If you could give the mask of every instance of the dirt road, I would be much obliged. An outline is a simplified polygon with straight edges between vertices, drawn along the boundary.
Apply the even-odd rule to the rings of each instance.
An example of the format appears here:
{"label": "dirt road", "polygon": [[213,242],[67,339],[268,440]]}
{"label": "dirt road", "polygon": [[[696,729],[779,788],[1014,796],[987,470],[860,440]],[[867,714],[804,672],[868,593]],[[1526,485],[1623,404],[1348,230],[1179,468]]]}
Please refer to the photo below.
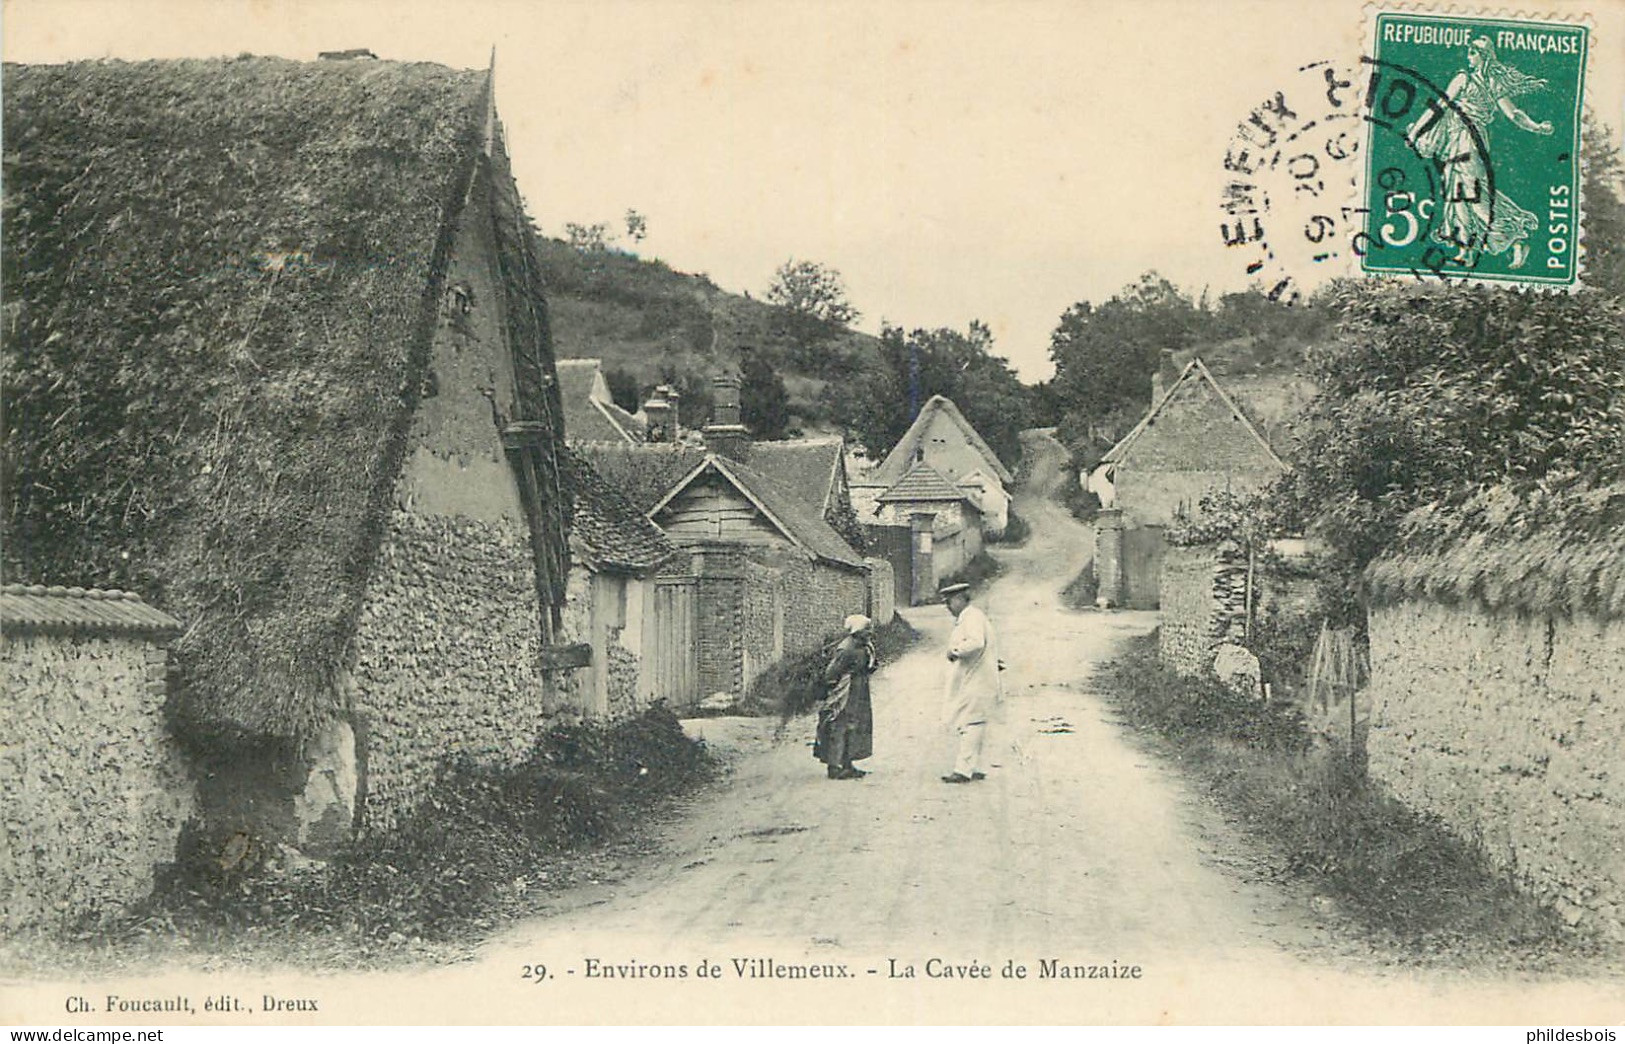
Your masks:
{"label": "dirt road", "polygon": [[949,615],[937,605],[907,611],[923,640],[875,678],[876,749],[865,780],[830,782],[809,752],[810,721],[794,722],[783,741],[736,763],[730,787],[700,803],[673,833],[666,865],[605,890],[591,906],[522,927],[492,944],[500,950],[610,938],[675,939],[712,946],[742,941],[847,953],[1027,954],[1093,961],[1135,962],[1264,948],[1303,937],[1275,890],[1241,881],[1218,866],[1242,855],[1222,848],[1234,840],[1197,825],[1206,816],[1173,778],[1131,745],[1087,682],[1093,664],[1111,656],[1125,638],[1151,630],[1156,614],[1073,612],[1060,609],[1057,593],[1090,556],[1090,533],[1047,497],[1061,477],[1062,450],[1051,440],[1034,435],[1030,478],[1016,508],[1034,527],[1027,547],[995,552],[1006,568],[984,599],[1009,666],[1003,723],[990,742],[992,768],[986,782],[951,787],[939,778],[951,765],[951,743],[938,722]]}

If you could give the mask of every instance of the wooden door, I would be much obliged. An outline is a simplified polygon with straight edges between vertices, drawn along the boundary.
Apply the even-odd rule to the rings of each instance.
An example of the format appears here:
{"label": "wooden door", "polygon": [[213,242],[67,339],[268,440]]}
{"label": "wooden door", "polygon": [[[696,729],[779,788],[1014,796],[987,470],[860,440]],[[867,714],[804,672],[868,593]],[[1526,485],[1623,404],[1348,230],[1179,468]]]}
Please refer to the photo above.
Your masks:
{"label": "wooden door", "polygon": [[663,577],[656,580],[654,591],[655,602],[651,629],[654,691],[656,698],[665,699],[672,708],[680,710],[693,706],[699,698],[699,678],[697,652],[697,579],[692,577]]}

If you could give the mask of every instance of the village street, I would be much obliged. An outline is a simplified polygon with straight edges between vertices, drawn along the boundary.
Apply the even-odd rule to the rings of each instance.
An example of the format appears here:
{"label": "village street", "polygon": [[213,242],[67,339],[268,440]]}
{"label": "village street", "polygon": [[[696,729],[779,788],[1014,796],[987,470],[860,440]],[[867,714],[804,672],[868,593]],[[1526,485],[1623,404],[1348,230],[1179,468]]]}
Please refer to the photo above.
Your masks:
{"label": "village street", "polygon": [[[1306,908],[1223,868],[1249,862],[1212,811],[1130,740],[1088,683],[1091,665],[1111,655],[1125,639],[1152,630],[1156,614],[1073,612],[1059,608],[1058,591],[1088,559],[1089,532],[1048,496],[1062,476],[1063,449],[1050,438],[1029,432],[1032,477],[1016,508],[1034,527],[1028,546],[996,552],[1006,569],[982,601],[1000,634],[1008,691],[1003,725],[993,740],[989,779],[966,787],[943,784],[952,751],[938,718],[949,615],[941,606],[916,607],[906,614],[923,637],[907,654],[875,676],[876,750],[863,780],[831,782],[809,752],[810,721],[792,721],[780,742],[736,760],[729,785],[698,803],[674,828],[662,865],[586,897],[587,906],[520,926],[491,942],[488,952],[579,954],[611,962],[652,958],[647,946],[661,939],[725,955],[764,945],[781,958],[835,959],[882,954],[967,960],[1051,957],[1065,962],[1142,964],[1282,951],[1281,944],[1307,941]],[[726,743],[740,723],[728,720],[698,724]]]}

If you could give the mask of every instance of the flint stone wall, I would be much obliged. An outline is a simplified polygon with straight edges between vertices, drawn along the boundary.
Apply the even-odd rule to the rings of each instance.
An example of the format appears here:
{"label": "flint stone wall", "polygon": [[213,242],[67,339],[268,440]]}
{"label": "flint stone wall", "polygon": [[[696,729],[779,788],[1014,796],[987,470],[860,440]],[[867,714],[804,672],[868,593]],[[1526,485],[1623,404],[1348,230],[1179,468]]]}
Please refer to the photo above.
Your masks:
{"label": "flint stone wall", "polygon": [[63,637],[39,634],[6,635],[0,642],[0,676],[4,679],[0,716],[0,893],[4,903],[0,924],[8,931],[67,927],[84,918],[95,922],[150,894],[157,868],[174,862],[179,832],[195,808],[193,786],[181,754],[167,730],[163,716],[166,655],[162,648],[138,637]]}
{"label": "flint stone wall", "polygon": [[424,797],[442,764],[461,755],[483,763],[510,765],[523,759],[550,720],[575,715],[583,704],[572,672],[560,672],[550,681],[540,669],[541,635],[529,533],[521,522],[426,516],[396,510],[378,559],[355,634],[354,702],[363,794],[360,826],[369,831],[393,826]]}
{"label": "flint stone wall", "polygon": [[1214,579],[1221,563],[1217,549],[1209,545],[1169,546],[1164,553],[1160,578],[1161,619],[1158,640],[1159,659],[1180,674],[1190,676],[1204,674],[1211,665],[1218,640],[1217,625],[1222,615],[1222,607],[1216,595]]}
{"label": "flint stone wall", "polygon": [[1469,605],[1447,606],[1421,599],[1374,608],[1370,617],[1373,713],[1368,742],[1369,770],[1407,804],[1437,814],[1465,837],[1481,839],[1489,857],[1525,879],[1572,923],[1584,923],[1615,939],[1625,939],[1625,772],[1620,771],[1620,751],[1625,748],[1625,698],[1618,681],[1625,676],[1625,620],[1522,618]]}

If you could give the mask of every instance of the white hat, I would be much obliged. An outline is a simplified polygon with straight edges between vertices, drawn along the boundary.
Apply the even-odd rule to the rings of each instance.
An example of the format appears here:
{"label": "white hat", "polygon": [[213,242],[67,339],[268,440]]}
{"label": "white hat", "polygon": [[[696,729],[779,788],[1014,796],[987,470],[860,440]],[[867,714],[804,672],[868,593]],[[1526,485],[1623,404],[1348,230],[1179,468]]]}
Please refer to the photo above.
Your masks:
{"label": "white hat", "polygon": [[866,616],[856,614],[847,616],[843,622],[848,634],[856,634],[867,629],[871,625],[871,620]]}

